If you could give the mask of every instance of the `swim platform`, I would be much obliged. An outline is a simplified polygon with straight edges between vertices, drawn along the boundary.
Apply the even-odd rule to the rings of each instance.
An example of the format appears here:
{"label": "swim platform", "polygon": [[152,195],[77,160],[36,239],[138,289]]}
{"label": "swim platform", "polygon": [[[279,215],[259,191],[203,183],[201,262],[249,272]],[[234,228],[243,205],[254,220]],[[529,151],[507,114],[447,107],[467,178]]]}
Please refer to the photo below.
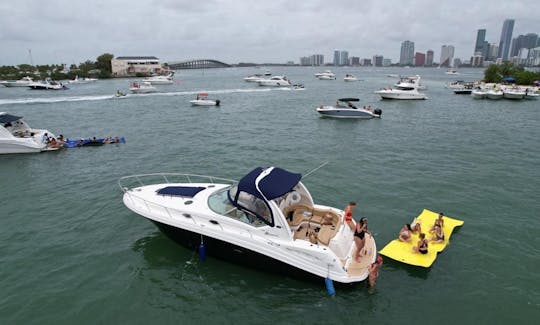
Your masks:
{"label": "swim platform", "polygon": [[[413,252],[413,246],[416,246],[419,240],[419,234],[412,234],[412,240],[409,242],[403,242],[397,239],[393,240],[384,247],[379,253],[392,259],[401,262],[412,265],[424,267],[430,267],[437,257],[438,253],[444,250],[448,244],[452,233],[455,227],[463,225],[464,221],[452,218],[444,215],[443,219],[444,224],[443,228],[445,240],[441,243],[429,242],[427,255]],[[428,241],[433,235],[429,231],[433,225],[439,214],[440,213],[424,209],[420,215],[413,220],[410,226],[412,226],[419,221]]]}

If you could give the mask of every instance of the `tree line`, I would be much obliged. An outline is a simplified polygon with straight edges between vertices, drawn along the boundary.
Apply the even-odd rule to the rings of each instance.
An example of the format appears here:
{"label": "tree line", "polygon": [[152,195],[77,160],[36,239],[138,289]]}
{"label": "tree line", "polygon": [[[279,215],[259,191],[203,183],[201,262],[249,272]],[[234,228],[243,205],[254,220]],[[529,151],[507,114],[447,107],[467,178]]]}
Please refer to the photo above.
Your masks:
{"label": "tree line", "polygon": [[66,70],[63,64],[41,65],[34,66],[29,64],[23,64],[15,66],[0,66],[0,79],[7,79],[16,80],[26,76],[32,77],[35,79],[40,79],[51,78],[56,80],[69,79],[73,79],[77,76],[82,77],[96,77],[102,79],[111,78],[112,74],[111,60],[114,58],[114,54],[106,53],[97,57],[95,61],[88,60],[78,65],[74,64],[70,65],[68,70]]}
{"label": "tree line", "polygon": [[516,79],[516,84],[523,85],[532,85],[535,81],[540,80],[540,72],[534,72],[525,70],[524,68],[513,64],[511,62],[505,61],[501,65],[491,64],[484,72],[484,82],[495,83],[502,82],[504,78],[508,78],[508,77]]}

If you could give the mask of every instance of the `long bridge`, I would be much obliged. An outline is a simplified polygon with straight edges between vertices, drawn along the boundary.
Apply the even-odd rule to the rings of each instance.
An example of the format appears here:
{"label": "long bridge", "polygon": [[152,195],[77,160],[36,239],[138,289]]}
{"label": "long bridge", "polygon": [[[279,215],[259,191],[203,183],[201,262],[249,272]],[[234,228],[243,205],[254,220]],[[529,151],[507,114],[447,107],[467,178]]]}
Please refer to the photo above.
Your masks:
{"label": "long bridge", "polygon": [[218,68],[222,68],[231,67],[231,65],[216,60],[206,59],[198,59],[196,60],[192,60],[177,62],[172,62],[168,63],[169,69],[175,70],[184,69],[201,69]]}

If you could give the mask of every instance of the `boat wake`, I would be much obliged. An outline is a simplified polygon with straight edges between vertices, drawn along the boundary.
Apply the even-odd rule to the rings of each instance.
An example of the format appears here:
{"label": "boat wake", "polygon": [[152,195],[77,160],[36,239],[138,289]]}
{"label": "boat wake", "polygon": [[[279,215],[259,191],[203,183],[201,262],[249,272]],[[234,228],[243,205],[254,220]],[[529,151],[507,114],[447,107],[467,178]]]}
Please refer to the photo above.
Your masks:
{"label": "boat wake", "polygon": [[24,98],[4,99],[0,99],[0,105],[29,104],[41,104],[65,102],[91,101],[112,100],[143,97],[166,96],[191,96],[199,93],[203,91],[207,93],[214,94],[245,93],[252,93],[273,91],[278,89],[268,88],[246,88],[242,89],[233,89],[211,90],[200,90],[176,92],[160,92],[141,94],[128,94],[118,97],[113,94],[111,95],[100,95],[78,96],[46,97],[48,98]]}

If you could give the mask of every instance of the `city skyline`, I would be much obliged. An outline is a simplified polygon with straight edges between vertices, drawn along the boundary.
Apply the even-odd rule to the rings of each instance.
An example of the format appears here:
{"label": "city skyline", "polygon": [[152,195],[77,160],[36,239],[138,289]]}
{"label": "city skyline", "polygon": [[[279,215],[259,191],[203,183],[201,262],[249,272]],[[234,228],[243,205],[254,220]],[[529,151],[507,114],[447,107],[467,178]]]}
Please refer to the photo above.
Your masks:
{"label": "city skyline", "polygon": [[[442,45],[451,44],[455,49],[454,57],[469,61],[473,51],[478,29],[486,29],[485,39],[492,43],[498,43],[503,22],[510,17],[515,20],[513,36],[540,32],[540,25],[530,12],[538,12],[540,4],[530,0],[493,5],[484,0],[471,3],[459,0],[434,7],[428,0],[412,0],[402,7],[397,1],[379,2],[370,0],[360,3],[349,0],[343,0],[329,6],[326,2],[315,0],[308,3],[293,3],[282,0],[254,4],[243,0],[228,0],[200,2],[166,0],[152,3],[135,3],[125,0],[76,2],[64,0],[52,0],[45,6],[36,0],[24,0],[0,5],[3,15],[0,25],[0,39],[2,46],[0,65],[14,65],[30,63],[29,50],[34,64],[79,63],[94,59],[105,52],[116,56],[151,55],[158,57],[163,62],[201,58],[217,59],[232,64],[241,62],[274,63],[298,62],[299,58],[314,54],[323,54],[327,63],[337,48],[348,52],[349,57],[370,58],[379,54],[395,63],[399,62],[401,41],[409,40],[415,43],[415,51],[424,53],[433,49],[436,62]],[[464,8],[459,15],[455,15],[456,8]]]}

